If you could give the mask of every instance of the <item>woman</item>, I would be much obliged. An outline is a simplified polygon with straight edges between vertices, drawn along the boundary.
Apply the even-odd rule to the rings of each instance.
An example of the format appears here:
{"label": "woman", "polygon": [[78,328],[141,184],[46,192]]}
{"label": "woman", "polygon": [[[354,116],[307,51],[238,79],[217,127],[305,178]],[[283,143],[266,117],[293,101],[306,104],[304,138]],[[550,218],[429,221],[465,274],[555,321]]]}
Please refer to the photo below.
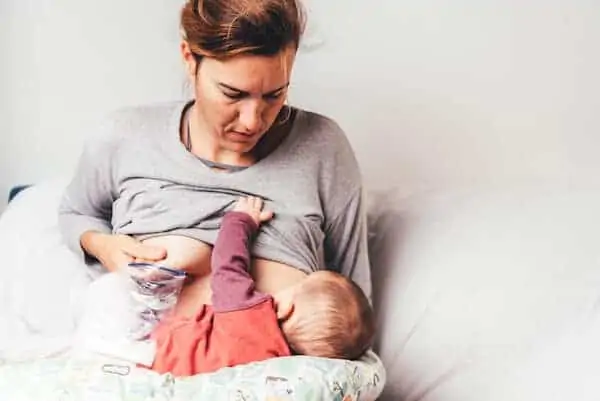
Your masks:
{"label": "woman", "polygon": [[240,195],[260,196],[276,217],[263,227],[255,242],[253,272],[260,290],[272,293],[300,280],[308,273],[325,267],[339,271],[355,280],[370,298],[371,287],[366,240],[366,229],[360,173],[352,150],[344,134],[335,123],[324,117],[284,105],[290,78],[304,23],[299,1],[292,0],[197,0],[187,2],[181,13],[182,42],[181,52],[195,96],[193,101],[120,111],[110,118],[87,145],[76,173],[63,198],[59,220],[66,242],[91,264],[98,262],[110,272],[134,260],[153,261],[189,272],[195,280],[182,291],[178,312],[188,314],[200,304],[209,302],[208,278],[211,252],[222,216]]}

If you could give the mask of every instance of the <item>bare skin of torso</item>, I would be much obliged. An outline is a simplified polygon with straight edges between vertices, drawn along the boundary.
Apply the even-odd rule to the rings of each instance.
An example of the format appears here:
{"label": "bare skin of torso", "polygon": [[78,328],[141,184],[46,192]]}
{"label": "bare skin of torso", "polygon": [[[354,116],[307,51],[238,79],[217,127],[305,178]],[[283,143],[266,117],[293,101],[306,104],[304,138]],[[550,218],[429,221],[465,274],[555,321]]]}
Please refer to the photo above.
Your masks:
{"label": "bare skin of torso", "polygon": [[[183,288],[175,313],[180,316],[192,316],[202,305],[211,303],[210,277],[210,263],[212,251],[212,246],[191,238],[179,236],[162,236],[146,239],[142,243],[161,247],[167,250],[167,258],[159,263],[174,268],[194,272],[193,280]],[[263,259],[255,259],[252,264],[251,273],[256,282],[257,289],[262,292],[272,294],[296,284],[306,277],[305,273],[295,268],[276,262]]]}

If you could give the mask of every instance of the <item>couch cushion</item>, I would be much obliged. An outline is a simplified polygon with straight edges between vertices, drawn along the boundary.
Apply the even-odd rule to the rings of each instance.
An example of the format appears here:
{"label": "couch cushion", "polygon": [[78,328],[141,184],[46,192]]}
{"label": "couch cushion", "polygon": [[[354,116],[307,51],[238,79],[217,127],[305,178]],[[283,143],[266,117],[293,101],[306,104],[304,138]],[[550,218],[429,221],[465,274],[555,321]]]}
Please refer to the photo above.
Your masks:
{"label": "couch cushion", "polygon": [[372,197],[370,208],[370,246],[374,280],[374,302],[378,311],[380,330],[377,348],[388,370],[388,383],[383,400],[438,400],[447,401],[600,399],[600,322],[598,309],[600,289],[600,189],[564,188],[515,189],[437,193],[402,198],[393,192]]}

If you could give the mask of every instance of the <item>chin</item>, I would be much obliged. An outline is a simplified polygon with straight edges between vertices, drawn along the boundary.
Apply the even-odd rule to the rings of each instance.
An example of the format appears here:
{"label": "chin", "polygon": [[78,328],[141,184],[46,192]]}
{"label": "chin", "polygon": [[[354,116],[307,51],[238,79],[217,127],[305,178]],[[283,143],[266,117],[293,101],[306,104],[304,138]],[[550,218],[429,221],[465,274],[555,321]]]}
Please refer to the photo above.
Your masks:
{"label": "chin", "polygon": [[255,142],[229,142],[223,145],[223,147],[231,152],[242,154],[244,154],[248,153],[252,151],[256,144]]}
{"label": "chin", "polygon": [[223,142],[223,147],[231,151],[235,152],[239,152],[246,153],[250,151],[255,147],[257,143],[260,138],[260,135],[256,135],[251,137],[239,137],[229,136],[223,139],[225,139]]}

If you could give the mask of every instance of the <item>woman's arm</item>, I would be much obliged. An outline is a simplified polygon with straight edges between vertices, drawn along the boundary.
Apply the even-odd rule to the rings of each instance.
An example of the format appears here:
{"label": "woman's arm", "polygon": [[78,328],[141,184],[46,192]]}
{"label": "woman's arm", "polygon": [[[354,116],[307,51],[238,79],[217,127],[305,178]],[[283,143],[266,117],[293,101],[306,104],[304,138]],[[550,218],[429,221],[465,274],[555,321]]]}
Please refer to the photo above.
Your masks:
{"label": "woman's arm", "polygon": [[[59,226],[64,239],[68,247],[73,251],[83,256],[83,250],[81,241],[83,233],[95,233],[112,234],[112,228],[110,223],[112,212],[112,205],[117,196],[113,178],[113,156],[116,151],[117,143],[110,135],[98,136],[92,138],[85,143],[84,148],[77,165],[74,176],[64,192],[59,209]],[[92,242],[93,234],[86,242]]]}
{"label": "woman's arm", "polygon": [[371,279],[367,240],[367,226],[365,206],[365,197],[360,169],[353,150],[343,130],[333,120],[325,119],[325,123],[321,129],[324,133],[319,137],[328,138],[322,146],[321,185],[321,199],[323,200],[325,245],[325,258],[328,268],[340,272],[355,281],[363,290],[367,297],[371,300]]}
{"label": "woman's arm", "polygon": [[345,206],[341,208],[339,213],[328,221],[325,230],[325,256],[327,265],[332,267],[337,271],[350,278],[359,285],[367,297],[371,299],[372,288],[370,266],[368,253],[366,213],[364,209],[365,200],[363,191],[359,188],[349,197]]}
{"label": "woman's arm", "polygon": [[115,177],[115,171],[118,166],[116,157],[120,143],[119,132],[115,128],[112,120],[108,120],[86,143],[73,177],[66,189],[60,204],[58,222],[64,240],[68,247],[85,259],[88,264],[98,261],[108,270],[113,271],[136,258],[148,260],[161,260],[167,252],[159,248],[145,246],[130,237],[121,235],[112,235],[111,217],[113,203],[119,194]]}

